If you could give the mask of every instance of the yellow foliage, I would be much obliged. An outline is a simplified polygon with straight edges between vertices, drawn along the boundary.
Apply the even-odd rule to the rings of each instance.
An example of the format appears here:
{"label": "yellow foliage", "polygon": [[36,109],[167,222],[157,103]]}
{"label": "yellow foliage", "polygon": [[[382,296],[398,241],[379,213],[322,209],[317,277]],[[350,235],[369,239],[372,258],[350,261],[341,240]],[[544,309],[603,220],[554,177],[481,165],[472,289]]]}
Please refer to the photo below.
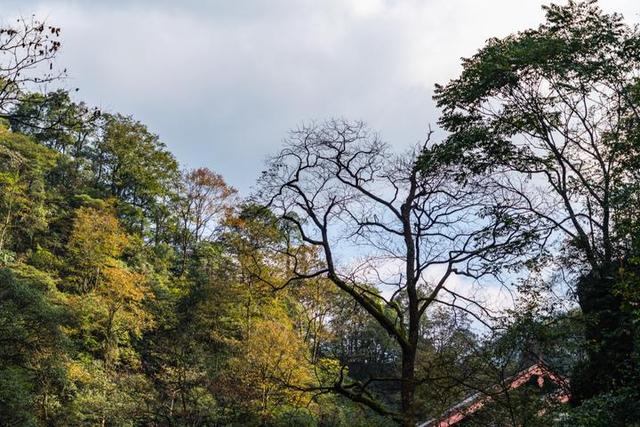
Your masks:
{"label": "yellow foliage", "polygon": [[77,254],[82,253],[88,256],[90,255],[102,260],[106,257],[118,257],[126,246],[128,238],[121,228],[117,218],[109,210],[100,210],[89,207],[81,207],[76,212],[76,216],[72,233],[69,245],[69,250]]}
{"label": "yellow foliage", "polygon": [[150,291],[145,276],[139,273],[133,272],[123,267],[113,266],[104,268],[103,275],[106,282],[100,287],[99,292],[109,297],[115,302],[126,303],[139,303],[150,294]]}
{"label": "yellow foliage", "polygon": [[82,279],[83,285],[83,290],[87,290],[88,285],[95,285],[99,280],[100,270],[113,263],[113,260],[120,256],[130,240],[127,234],[122,230],[118,220],[109,209],[99,209],[83,207],[77,210],[73,228],[68,245],[68,253],[75,266],[78,277]]}
{"label": "yellow foliage", "polygon": [[91,374],[81,362],[77,361],[70,361],[67,365],[67,373],[70,380],[74,382],[87,383],[91,381]]}
{"label": "yellow foliage", "polygon": [[301,339],[287,322],[279,322],[271,320],[259,320],[253,323],[251,335],[239,344],[238,356],[231,360],[228,373],[224,382],[225,391],[242,401],[251,403],[264,417],[268,417],[278,405],[286,404],[303,407],[309,405],[311,396],[301,390],[311,384],[313,380],[306,347]]}
{"label": "yellow foliage", "polygon": [[153,325],[151,314],[146,311],[143,304],[146,299],[152,298],[153,294],[145,275],[131,270],[118,259],[132,239],[123,231],[118,220],[114,215],[110,207],[103,208],[83,207],[78,209],[68,246],[68,253],[74,265],[75,281],[81,283],[80,291],[84,294],[75,301],[86,320],[83,329],[91,336],[100,336],[104,360],[109,368],[126,354],[125,350],[131,335],[138,336],[147,328]]}

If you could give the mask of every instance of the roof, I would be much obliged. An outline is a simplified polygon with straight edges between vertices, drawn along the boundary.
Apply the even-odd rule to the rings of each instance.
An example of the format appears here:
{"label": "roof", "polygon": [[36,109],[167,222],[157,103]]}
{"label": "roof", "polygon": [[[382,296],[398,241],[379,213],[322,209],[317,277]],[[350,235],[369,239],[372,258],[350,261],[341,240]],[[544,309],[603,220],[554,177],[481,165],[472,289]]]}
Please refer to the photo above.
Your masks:
{"label": "roof", "polygon": [[[568,380],[552,371],[542,363],[537,363],[505,380],[504,384],[494,386],[493,389],[497,394],[505,389],[515,389],[530,381],[531,377],[538,376],[537,383],[539,387],[543,387],[545,377],[560,386],[560,390],[552,396],[553,400],[563,403],[568,402],[570,395],[568,391]],[[478,392],[466,398],[443,413],[441,417],[418,424],[418,427],[447,427],[455,425],[470,415],[478,411],[493,400],[492,393],[488,393]]]}

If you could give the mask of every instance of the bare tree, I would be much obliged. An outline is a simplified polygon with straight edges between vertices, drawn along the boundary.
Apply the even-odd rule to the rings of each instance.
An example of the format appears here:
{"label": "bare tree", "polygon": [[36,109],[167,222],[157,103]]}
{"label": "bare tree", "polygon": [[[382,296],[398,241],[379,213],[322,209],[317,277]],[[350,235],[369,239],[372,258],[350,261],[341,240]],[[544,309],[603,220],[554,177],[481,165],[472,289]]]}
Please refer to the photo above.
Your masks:
{"label": "bare tree", "polygon": [[48,25],[33,18],[29,19],[19,18],[14,26],[0,27],[0,117],[7,117],[17,101],[21,98],[24,93],[25,88],[33,84],[42,84],[52,81],[61,77],[65,71],[60,72],[54,69],[53,61],[62,44],[59,40],[60,28]]}
{"label": "bare tree", "polygon": [[[343,375],[327,388],[368,406],[379,413],[390,416],[405,426],[415,425],[416,415],[414,391],[422,379],[416,377],[416,359],[418,352],[420,321],[430,307],[440,304],[465,310],[477,316],[486,309],[450,285],[454,275],[477,279],[489,276],[510,259],[505,253],[517,254],[521,248],[520,224],[506,220],[490,196],[456,183],[447,170],[436,168],[418,170],[414,165],[417,154],[430,148],[429,140],[403,155],[396,155],[361,123],[330,121],[321,125],[305,126],[291,133],[285,147],[270,163],[262,178],[261,196],[274,213],[297,230],[304,245],[319,248],[323,259],[321,267],[313,270],[299,268],[298,257],[307,252],[291,244],[287,255],[292,258],[294,275],[287,283],[323,275],[361,306],[398,344],[401,350],[401,378],[374,378],[364,383],[348,382]],[[399,381],[401,391],[401,407],[399,412],[380,403],[366,388],[377,381]],[[372,284],[381,292],[372,292]]]}

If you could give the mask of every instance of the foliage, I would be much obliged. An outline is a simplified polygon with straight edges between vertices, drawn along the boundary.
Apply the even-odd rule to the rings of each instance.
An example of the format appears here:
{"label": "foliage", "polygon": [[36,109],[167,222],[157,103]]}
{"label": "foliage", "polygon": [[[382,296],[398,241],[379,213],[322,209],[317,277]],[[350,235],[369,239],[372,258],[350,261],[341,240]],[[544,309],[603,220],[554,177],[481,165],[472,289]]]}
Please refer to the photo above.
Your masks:
{"label": "foliage", "polygon": [[[0,424],[19,426],[385,426],[434,418],[476,392],[493,400],[466,423],[470,425],[631,425],[638,417],[640,219],[638,215],[640,152],[638,125],[640,36],[617,15],[603,13],[593,1],[546,6],[547,20],[537,28],[490,41],[476,55],[464,61],[462,75],[436,90],[443,128],[450,132],[443,143],[427,142],[397,155],[362,123],[337,120],[302,127],[291,134],[260,180],[260,195],[242,200],[223,177],[204,167],[184,171],[159,137],[132,116],[101,112],[75,100],[67,91],[29,92],[27,85],[57,78],[52,61],[59,48],[59,29],[31,20],[0,29]],[[538,362],[571,379],[575,406],[559,405],[534,383],[510,391],[506,385],[511,376]],[[506,277],[519,279],[520,301],[498,322],[481,302],[459,291],[460,287]],[[561,308],[551,299],[557,285],[575,288],[579,307]],[[38,65],[49,65],[49,73],[39,74]]]}
{"label": "foliage", "polygon": [[[624,292],[625,275],[633,271],[637,245],[638,210],[631,207],[639,195],[637,168],[640,152],[638,143],[637,90],[640,65],[640,35],[637,28],[626,25],[620,15],[604,13],[594,1],[579,2],[571,0],[565,5],[545,6],[546,21],[538,27],[499,39],[491,39],[472,57],[464,60],[462,73],[446,85],[437,87],[436,99],[443,112],[440,122],[450,134],[438,150],[440,158],[459,167],[458,179],[497,196],[494,205],[532,236],[526,263],[535,272],[554,270],[560,272],[572,288],[583,317],[586,359],[573,371],[572,394],[575,402],[638,383],[637,326],[627,309],[634,293]],[[429,153],[422,160],[422,167],[427,169],[435,157]]]}
{"label": "foliage", "polygon": [[630,427],[637,426],[640,418],[640,398],[635,390],[627,388],[621,388],[616,391],[600,395],[587,400],[580,406],[558,415],[558,426],[573,426],[578,425],[587,427],[606,426],[623,426]]}
{"label": "foliage", "polygon": [[63,331],[71,322],[71,314],[64,303],[64,296],[57,291],[54,282],[48,275],[25,265],[16,264],[0,269],[0,347],[0,418],[5,422],[17,425],[34,425],[40,422],[51,422],[60,415],[65,398],[65,391],[68,381],[68,375],[65,363],[67,358],[68,342]]}

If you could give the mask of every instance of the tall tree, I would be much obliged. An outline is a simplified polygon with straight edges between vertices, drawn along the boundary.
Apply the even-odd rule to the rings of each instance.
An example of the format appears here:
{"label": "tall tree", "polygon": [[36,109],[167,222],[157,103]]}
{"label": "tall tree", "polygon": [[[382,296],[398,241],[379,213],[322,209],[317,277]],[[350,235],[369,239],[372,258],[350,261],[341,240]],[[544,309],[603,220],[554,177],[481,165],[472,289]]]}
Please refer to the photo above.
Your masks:
{"label": "tall tree", "polygon": [[145,125],[129,117],[118,115],[104,115],[103,129],[95,147],[92,162],[97,187],[102,187],[107,194],[119,199],[118,212],[127,228],[144,236],[150,231],[147,226],[149,222],[155,223],[159,202],[174,191],[178,181],[178,166],[174,157],[156,135],[150,132]]}
{"label": "tall tree", "polygon": [[57,90],[46,94],[36,93],[30,93],[23,96],[12,111],[9,120],[13,131],[29,135],[42,144],[55,150],[73,156],[76,160],[89,157],[89,149],[95,141],[101,111],[95,108],[90,108],[82,102],[77,103],[72,101],[69,92],[62,90]]}
{"label": "tall tree", "polygon": [[545,7],[546,21],[538,27],[500,39],[491,39],[478,53],[463,61],[463,73],[445,86],[437,86],[436,99],[443,112],[440,123],[450,134],[446,142],[449,155],[459,166],[461,179],[480,172],[485,187],[499,196],[499,205],[513,218],[533,221],[531,228],[566,272],[573,273],[572,280],[586,323],[588,363],[576,372],[572,384],[574,398],[578,401],[624,384],[637,383],[637,355],[634,351],[633,325],[616,288],[623,271],[633,270],[634,249],[637,245],[638,202],[639,197],[637,167],[640,156],[640,80],[640,32],[624,23],[620,14],[605,14],[594,1],[578,2],[571,0],[566,5]]}
{"label": "tall tree", "polygon": [[235,189],[227,185],[222,177],[207,168],[197,168],[183,174],[180,191],[176,205],[176,212],[179,222],[177,231],[179,244],[182,255],[182,262],[181,271],[185,271],[187,259],[194,246],[205,239],[210,239],[213,235],[215,228],[223,217],[230,209],[230,199],[236,193]]}
{"label": "tall tree", "polygon": [[[395,419],[409,427],[416,422],[415,389],[420,380],[415,374],[421,320],[429,308],[438,304],[453,305],[466,298],[449,286],[451,277],[462,275],[478,278],[488,274],[509,258],[497,254],[508,248],[514,255],[519,249],[510,242],[520,234],[519,223],[503,221],[501,209],[495,208],[477,213],[487,202],[451,180],[446,169],[433,168],[422,171],[414,167],[414,161],[422,146],[403,156],[396,155],[361,123],[332,121],[319,125],[308,126],[292,132],[284,148],[271,162],[262,179],[264,201],[284,223],[296,230],[303,245],[289,244],[287,250],[293,276],[287,283],[323,276],[362,307],[398,344],[401,354],[400,376],[396,378],[373,378],[363,383],[349,384],[339,379],[331,389]],[[394,380],[401,385],[401,411],[384,407],[368,392],[366,384]],[[308,252],[305,246],[317,248],[323,256],[319,268],[305,262]],[[380,292],[371,292],[371,286],[377,287]]]}

